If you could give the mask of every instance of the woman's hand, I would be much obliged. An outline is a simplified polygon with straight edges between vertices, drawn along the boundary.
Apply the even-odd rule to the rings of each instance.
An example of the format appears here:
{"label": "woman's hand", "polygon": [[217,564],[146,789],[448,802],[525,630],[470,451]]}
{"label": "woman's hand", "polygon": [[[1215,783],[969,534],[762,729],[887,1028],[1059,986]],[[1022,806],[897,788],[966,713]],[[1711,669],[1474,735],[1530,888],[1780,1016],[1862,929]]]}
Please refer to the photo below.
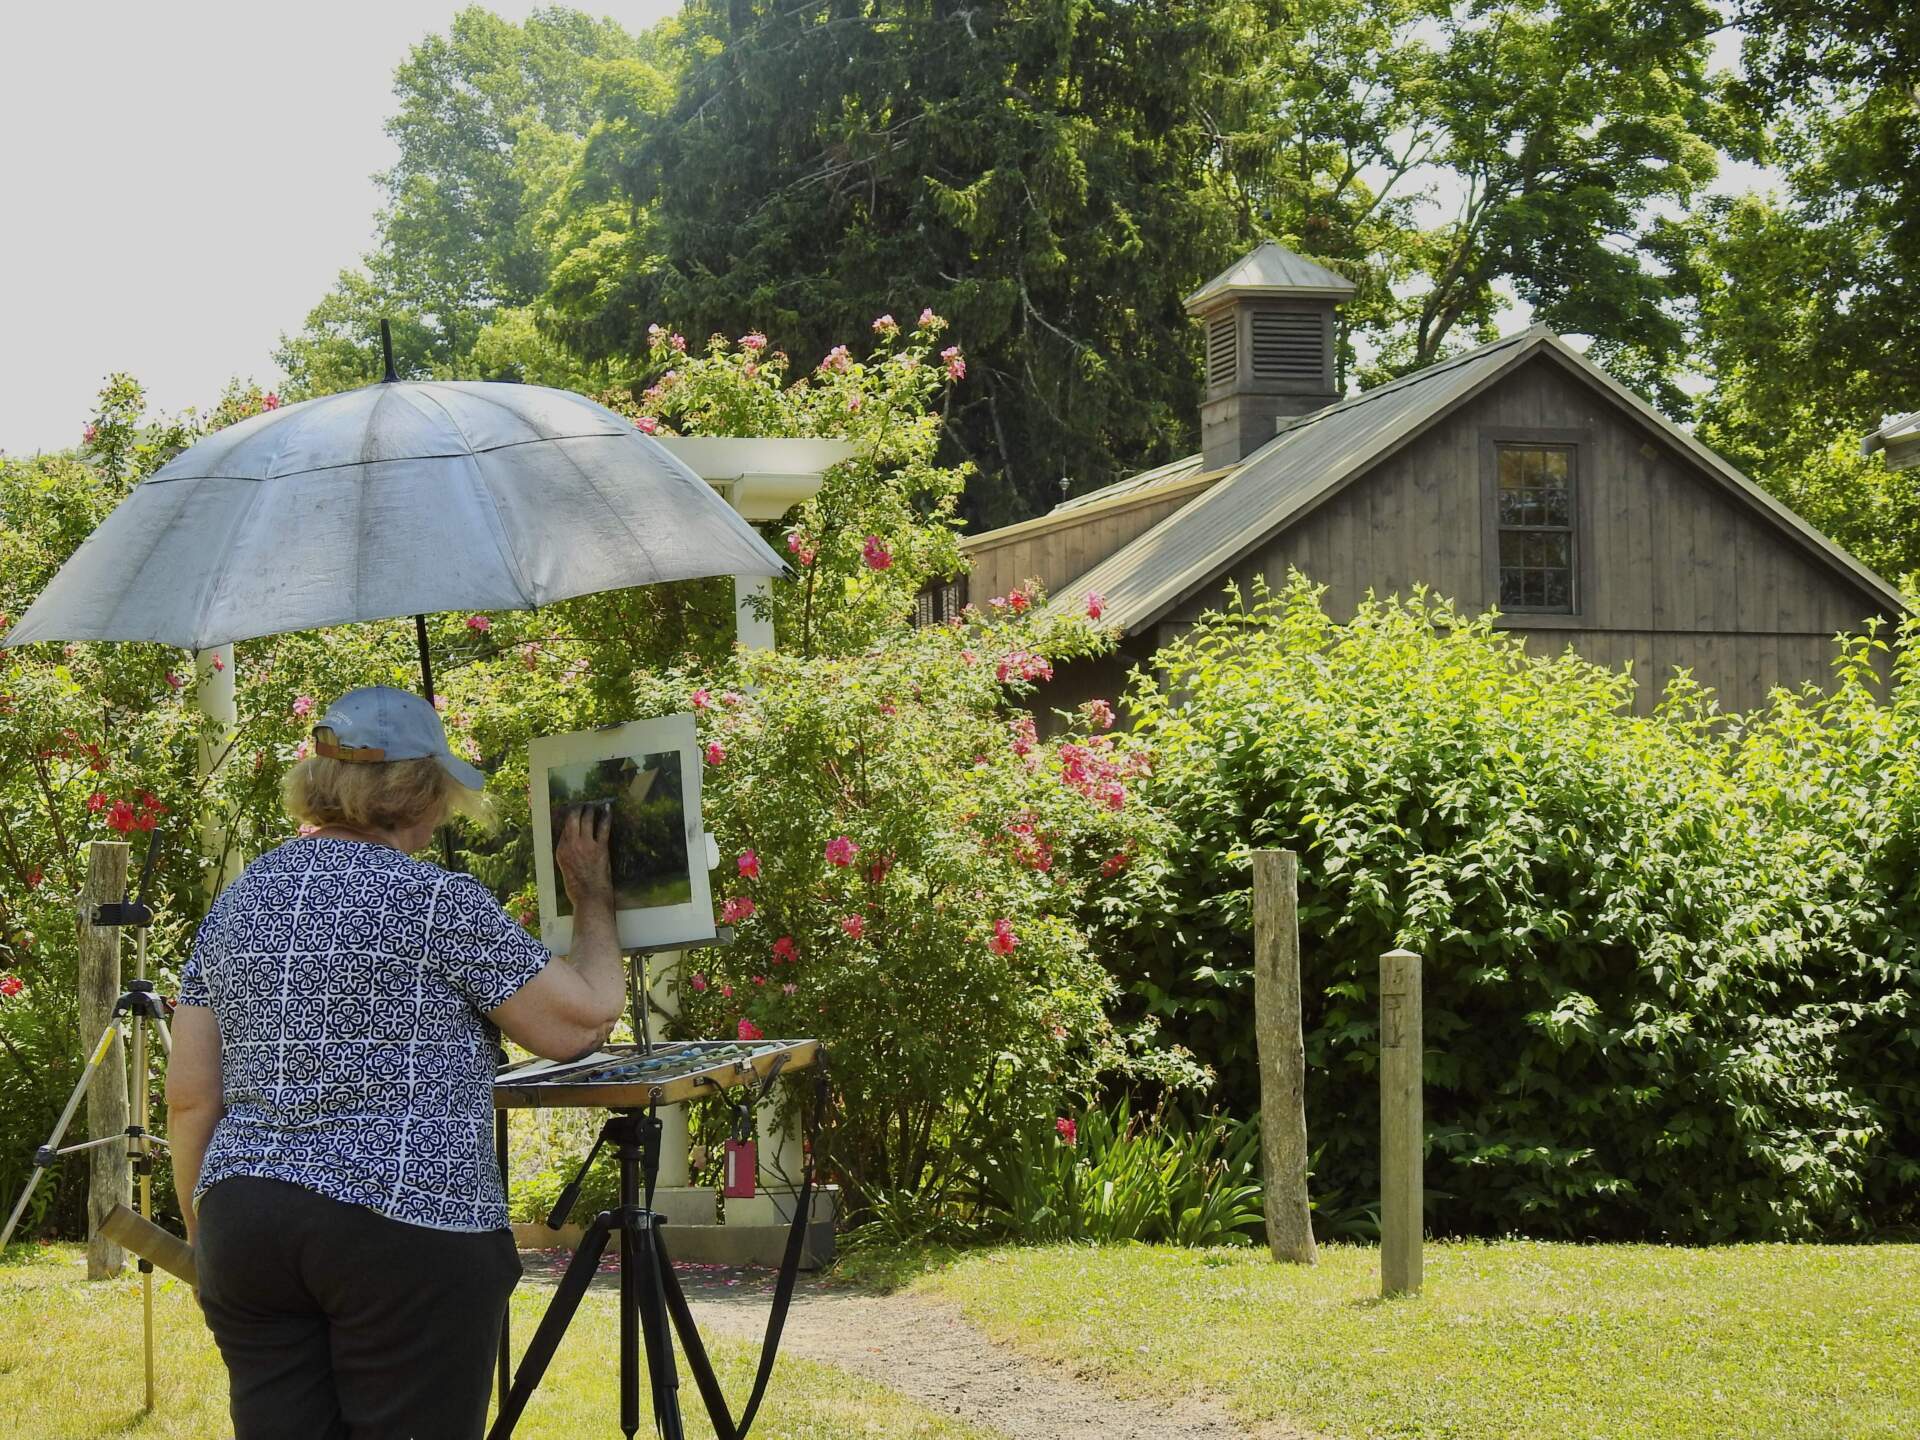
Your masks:
{"label": "woman's hand", "polygon": [[555,863],[561,871],[566,891],[576,913],[591,908],[612,908],[613,892],[610,870],[611,813],[599,806],[578,806],[567,815],[554,850]]}

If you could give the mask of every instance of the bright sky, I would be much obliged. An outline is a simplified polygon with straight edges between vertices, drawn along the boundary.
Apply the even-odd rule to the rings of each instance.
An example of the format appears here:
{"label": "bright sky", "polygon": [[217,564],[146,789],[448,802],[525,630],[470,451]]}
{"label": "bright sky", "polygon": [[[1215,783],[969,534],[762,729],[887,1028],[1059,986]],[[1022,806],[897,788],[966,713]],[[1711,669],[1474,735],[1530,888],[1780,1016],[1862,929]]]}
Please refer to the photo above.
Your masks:
{"label": "bright sky", "polygon": [[[413,43],[445,28],[462,5],[451,0],[332,0],[327,5],[196,0],[189,4],[0,4],[0,449],[17,454],[75,444],[106,373],[131,370],[162,410],[211,404],[230,377],[276,380],[271,354],[281,333],[295,331],[338,273],[369,248],[379,195],[369,177],[395,158],[381,125],[393,107],[390,77]],[[678,9],[678,0],[591,0],[580,5],[639,31]],[[517,21],[537,7],[525,0],[490,0],[486,8]]]}
{"label": "bright sky", "polygon": [[[130,370],[162,411],[211,404],[231,377],[278,380],[271,357],[280,333],[296,331],[338,274],[369,248],[379,195],[370,178],[395,158],[381,125],[392,108],[391,75],[412,44],[448,26],[459,0],[333,0],[326,5],[197,0],[190,4],[0,4],[0,334],[0,449],[17,454],[74,444],[107,372]],[[678,0],[579,0],[638,31],[678,9]],[[488,0],[493,11],[519,21],[536,7],[527,0]],[[1737,187],[1757,177],[1723,176]]]}

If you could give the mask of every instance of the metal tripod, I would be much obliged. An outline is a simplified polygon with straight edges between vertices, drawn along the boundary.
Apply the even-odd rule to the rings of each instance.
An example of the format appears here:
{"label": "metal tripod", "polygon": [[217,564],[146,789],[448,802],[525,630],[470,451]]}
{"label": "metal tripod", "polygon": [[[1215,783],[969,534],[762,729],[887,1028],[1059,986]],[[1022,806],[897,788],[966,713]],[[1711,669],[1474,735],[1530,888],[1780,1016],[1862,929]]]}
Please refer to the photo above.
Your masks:
{"label": "metal tripod", "polygon": [[[90,922],[99,927],[134,927],[136,935],[136,976],[116,1001],[107,1024],[91,1052],[47,1142],[35,1151],[33,1171],[0,1232],[0,1250],[11,1238],[45,1170],[65,1156],[113,1144],[127,1143],[138,1184],[139,1215],[151,1221],[154,1146],[167,1143],[150,1133],[151,1077],[148,1026],[153,1026],[165,1051],[172,1052],[167,1006],[146,976],[148,930],[153,914],[146,902],[158,846],[150,840],[142,871],[139,899],[97,907]],[[94,1077],[109,1055],[123,1015],[131,1016],[131,1047],[135,1095],[131,1122],[123,1132],[62,1147],[60,1143]],[[144,1323],[145,1409],[151,1411],[155,1404],[153,1265],[147,1258],[137,1258],[142,1280]]]}
{"label": "metal tripod", "polygon": [[684,1440],[664,1269],[668,1262],[656,1234],[663,1221],[642,1202],[650,1203],[659,1165],[661,1125],[653,1111],[616,1110],[609,1116],[579,1172],[561,1194],[547,1223],[553,1229],[564,1225],[587,1172],[603,1144],[614,1143],[619,1163],[619,1205],[592,1220],[531,1341],[489,1433],[489,1440],[509,1437],[542,1377],[597,1270],[598,1262],[613,1232],[619,1231],[620,1317],[620,1428],[630,1440],[639,1428],[640,1343],[643,1339],[656,1430],[661,1440]]}

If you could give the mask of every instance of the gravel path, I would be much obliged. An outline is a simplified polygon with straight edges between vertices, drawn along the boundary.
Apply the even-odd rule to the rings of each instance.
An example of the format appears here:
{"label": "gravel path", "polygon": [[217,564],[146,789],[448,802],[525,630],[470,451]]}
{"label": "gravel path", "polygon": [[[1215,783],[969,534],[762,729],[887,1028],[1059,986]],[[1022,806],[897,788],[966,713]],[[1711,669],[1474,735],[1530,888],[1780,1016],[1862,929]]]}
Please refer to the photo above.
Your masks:
{"label": "gravel path", "polygon": [[[1231,1418],[1216,1401],[1194,1397],[1175,1403],[1123,1398],[1063,1367],[1038,1363],[992,1342],[951,1305],[910,1295],[872,1295],[803,1275],[785,1326],[781,1353],[840,1368],[905,1394],[932,1410],[959,1418],[1011,1440],[1224,1440],[1306,1440],[1300,1431],[1270,1427],[1251,1428]],[[758,1343],[764,1333],[773,1275],[765,1270],[682,1265],[681,1278],[703,1332]],[[546,1259],[529,1252],[522,1257],[530,1281],[557,1275],[563,1256]]]}

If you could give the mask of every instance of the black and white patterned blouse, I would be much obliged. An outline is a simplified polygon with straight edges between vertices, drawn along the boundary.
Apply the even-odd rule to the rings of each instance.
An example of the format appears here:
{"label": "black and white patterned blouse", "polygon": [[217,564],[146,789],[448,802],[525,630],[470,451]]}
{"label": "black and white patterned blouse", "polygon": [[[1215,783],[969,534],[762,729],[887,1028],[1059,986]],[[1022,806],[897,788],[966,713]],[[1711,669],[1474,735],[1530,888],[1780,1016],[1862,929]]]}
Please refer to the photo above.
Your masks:
{"label": "black and white patterned blouse", "polygon": [[508,1224],[491,1138],[494,1049],[481,1015],[506,1001],[548,963],[549,952],[507,916],[480,882],[371,843],[308,836],[289,842],[255,860],[211,906],[183,975],[180,1004],[212,1007],[221,1035],[224,1112],[209,1143],[195,1196],[236,1175],[282,1180],[414,1225],[479,1232]]}

